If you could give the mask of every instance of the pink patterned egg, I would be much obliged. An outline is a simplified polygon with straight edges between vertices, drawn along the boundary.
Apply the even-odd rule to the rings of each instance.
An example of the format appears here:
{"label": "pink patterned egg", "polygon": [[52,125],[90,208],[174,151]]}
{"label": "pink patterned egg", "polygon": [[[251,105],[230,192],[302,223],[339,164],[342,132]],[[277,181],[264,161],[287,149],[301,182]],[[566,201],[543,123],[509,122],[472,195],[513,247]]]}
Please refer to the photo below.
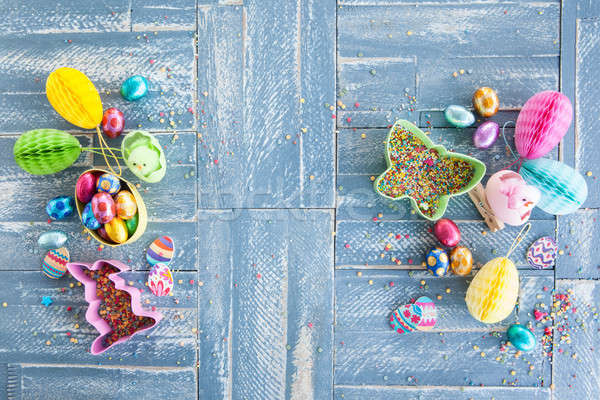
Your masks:
{"label": "pink patterned egg", "polygon": [[530,266],[536,269],[546,269],[550,268],[554,265],[557,256],[558,248],[554,239],[548,236],[545,236],[538,239],[532,243],[527,252],[527,260]]}
{"label": "pink patterned egg", "polygon": [[91,172],[86,172],[81,175],[77,181],[76,186],[76,193],[77,199],[81,202],[86,204],[89,203],[96,192],[96,187],[97,181],[99,174]]}
{"label": "pink patterned egg", "polygon": [[422,313],[420,322],[418,323],[417,330],[425,331],[430,330],[434,327],[437,321],[437,312],[435,303],[427,296],[421,296],[416,300],[414,304],[420,307]]}
{"label": "pink patterned egg", "polygon": [[101,192],[94,195],[91,201],[92,207],[92,211],[94,215],[98,222],[102,224],[106,224],[114,218],[116,214],[116,209],[114,201],[112,197],[108,193],[104,192]]}
{"label": "pink patterned egg", "polygon": [[172,290],[173,286],[173,278],[170,270],[168,266],[161,263],[156,263],[151,269],[148,278],[148,286],[154,295],[159,296],[165,296],[170,294]]}
{"label": "pink patterned egg", "polygon": [[122,112],[116,108],[109,108],[104,112],[102,122],[102,127],[103,131],[107,136],[111,138],[115,138],[119,136],[122,132],[124,128],[124,116]]}

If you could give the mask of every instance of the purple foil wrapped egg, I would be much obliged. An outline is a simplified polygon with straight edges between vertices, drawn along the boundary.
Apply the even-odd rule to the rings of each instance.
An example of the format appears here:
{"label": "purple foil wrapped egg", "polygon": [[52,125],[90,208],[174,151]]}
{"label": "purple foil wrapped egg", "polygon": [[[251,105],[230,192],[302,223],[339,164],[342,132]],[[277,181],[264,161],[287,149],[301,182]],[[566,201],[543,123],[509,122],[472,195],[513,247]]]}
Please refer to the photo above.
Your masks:
{"label": "purple foil wrapped egg", "polygon": [[78,200],[83,203],[89,203],[96,192],[96,186],[98,175],[91,172],[86,172],[79,177],[76,184],[76,195]]}
{"label": "purple foil wrapped egg", "polygon": [[104,133],[110,138],[115,138],[119,136],[122,132],[124,128],[124,115],[119,109],[115,108],[109,108],[104,112],[102,122],[102,128]]}
{"label": "purple foil wrapped egg", "polygon": [[97,220],[101,224],[106,224],[114,218],[116,214],[116,207],[113,199],[107,192],[101,192],[94,195],[91,201],[92,211]]}
{"label": "purple foil wrapped egg", "polygon": [[482,149],[486,149],[493,145],[498,137],[499,131],[499,125],[495,122],[491,121],[487,121],[480,125],[475,132],[473,136],[473,142],[476,147]]}
{"label": "purple foil wrapped egg", "polygon": [[100,226],[97,230],[98,235],[106,241],[108,242],[112,242],[105,229],[104,226]]}

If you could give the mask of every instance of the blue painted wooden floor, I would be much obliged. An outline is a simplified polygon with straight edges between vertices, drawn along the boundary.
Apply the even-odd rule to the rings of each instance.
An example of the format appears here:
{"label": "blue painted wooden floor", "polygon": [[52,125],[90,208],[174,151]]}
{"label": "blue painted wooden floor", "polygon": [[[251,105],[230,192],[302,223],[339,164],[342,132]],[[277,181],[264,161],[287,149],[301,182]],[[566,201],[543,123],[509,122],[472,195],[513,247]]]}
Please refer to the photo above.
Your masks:
{"label": "blue painted wooden floor", "polygon": [[[584,399],[600,397],[600,325],[597,308],[600,300],[598,159],[599,128],[600,3],[594,0],[449,1],[367,0],[192,0],[0,1],[0,149],[0,236],[3,246],[0,256],[0,399],[74,399],[78,398],[159,399]],[[519,307],[505,322],[483,326],[468,315],[463,299],[469,279],[453,276],[434,278],[422,271],[423,254],[435,241],[428,223],[411,213],[407,203],[385,203],[372,192],[371,179],[385,169],[382,141],[395,118],[411,119],[447,147],[482,159],[492,174],[510,162],[501,142],[484,152],[471,146],[472,129],[456,130],[447,126],[440,111],[448,104],[469,105],[473,90],[482,85],[497,88],[502,105],[495,121],[515,120],[519,109],[532,94],[545,89],[563,90],[577,106],[573,127],[553,156],[585,172],[590,194],[584,210],[559,218],[535,210],[530,237],[513,254],[522,276]],[[151,218],[145,235],[135,244],[99,251],[96,243],[87,240],[76,218],[48,225],[43,207],[52,196],[71,194],[78,174],[103,161],[85,152],[73,166],[56,175],[36,177],[23,172],[14,162],[10,151],[19,134],[33,128],[68,129],[86,146],[95,142],[92,133],[75,129],[52,110],[43,91],[47,74],[61,65],[85,71],[99,89],[105,107],[118,107],[126,114],[128,130],[138,128],[153,132],[165,147],[169,168],[162,183],[140,185]],[[143,296],[162,311],[166,318],[148,335],[140,335],[98,357],[88,352],[95,331],[85,320],[84,292],[71,277],[52,282],[41,274],[37,236],[51,228],[67,231],[72,260],[120,259],[134,269],[125,276],[132,284],[143,288],[147,273],[143,252],[156,236],[168,233],[176,243],[174,298]],[[453,198],[446,215],[458,222],[464,241],[480,265],[507,249],[518,228],[490,234],[468,197]],[[441,318],[433,332],[400,336],[388,329],[387,318],[393,308],[423,293],[435,298]],[[554,270],[530,271],[523,256],[527,243],[542,235],[555,235],[563,252]],[[553,333],[532,352],[520,355],[499,346],[507,326],[513,322],[531,323],[538,339]],[[137,103],[125,102],[117,92],[122,81],[134,73],[150,77],[153,88],[149,97]],[[534,308],[551,314],[547,320],[534,321]],[[43,295],[54,299],[48,308],[40,303]]]}

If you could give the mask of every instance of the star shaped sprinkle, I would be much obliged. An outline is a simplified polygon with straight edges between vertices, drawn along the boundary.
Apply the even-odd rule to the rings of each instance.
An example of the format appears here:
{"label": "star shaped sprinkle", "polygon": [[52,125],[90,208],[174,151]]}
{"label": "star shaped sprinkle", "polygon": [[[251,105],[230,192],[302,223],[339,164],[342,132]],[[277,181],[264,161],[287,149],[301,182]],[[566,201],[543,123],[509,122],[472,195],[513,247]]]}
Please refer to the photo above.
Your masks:
{"label": "star shaped sprinkle", "polygon": [[53,301],[50,296],[43,296],[42,299],[41,304],[42,304],[47,307],[51,305],[53,302]]}

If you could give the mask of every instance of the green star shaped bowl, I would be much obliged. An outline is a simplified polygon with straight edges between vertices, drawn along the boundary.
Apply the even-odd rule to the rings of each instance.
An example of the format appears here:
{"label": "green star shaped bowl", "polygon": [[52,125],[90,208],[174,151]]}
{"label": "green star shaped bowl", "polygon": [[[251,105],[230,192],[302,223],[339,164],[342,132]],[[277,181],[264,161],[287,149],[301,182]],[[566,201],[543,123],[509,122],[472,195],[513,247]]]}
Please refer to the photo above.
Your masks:
{"label": "green star shaped bowl", "polygon": [[[380,196],[394,201],[409,198],[413,207],[419,215],[428,220],[434,221],[442,217],[446,210],[450,197],[466,193],[479,183],[485,174],[486,169],[485,164],[474,158],[458,153],[450,152],[440,145],[435,145],[423,131],[409,121],[399,119],[390,130],[386,140],[386,153],[387,169],[374,182],[374,189]],[[435,181],[431,178],[437,175],[430,170],[438,170],[438,163],[442,163],[445,173],[452,177],[456,177],[467,173],[465,182],[448,183],[449,191],[441,194],[436,194],[437,203],[427,203],[422,199],[420,203],[426,205],[425,212],[418,205],[416,199],[429,188],[438,188],[445,185],[449,180]],[[404,153],[400,146],[395,146],[402,134],[410,140],[416,140],[413,148],[410,153]],[[383,190],[380,184],[384,178],[384,185],[388,183],[387,174],[400,174],[400,180],[409,175],[402,185],[386,185],[387,190]],[[391,152],[404,157],[408,165],[396,165],[402,162],[394,162]],[[411,186],[410,191],[416,186],[421,192],[414,194],[407,194],[404,186]],[[413,171],[420,168],[424,169],[417,174]],[[398,194],[394,196],[389,195],[390,191]],[[456,166],[456,171],[451,169]]]}

